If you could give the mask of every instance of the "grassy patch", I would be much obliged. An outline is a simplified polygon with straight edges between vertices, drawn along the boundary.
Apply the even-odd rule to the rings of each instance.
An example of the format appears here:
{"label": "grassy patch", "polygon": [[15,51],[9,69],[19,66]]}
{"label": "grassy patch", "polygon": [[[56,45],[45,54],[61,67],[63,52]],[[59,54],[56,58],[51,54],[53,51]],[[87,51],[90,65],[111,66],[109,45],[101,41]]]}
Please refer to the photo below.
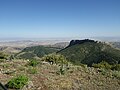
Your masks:
{"label": "grassy patch", "polygon": [[29,67],[28,69],[28,73],[31,74],[36,74],[37,73],[37,69],[34,67]]}
{"label": "grassy patch", "polygon": [[112,75],[117,78],[120,79],[120,71],[113,71]]}
{"label": "grassy patch", "polygon": [[21,75],[15,78],[13,78],[5,85],[9,88],[14,89],[20,89],[24,87],[24,85],[26,85],[28,81],[28,77],[24,76],[25,75]]}
{"label": "grassy patch", "polygon": [[29,65],[35,67],[39,64],[37,60],[30,60]]}

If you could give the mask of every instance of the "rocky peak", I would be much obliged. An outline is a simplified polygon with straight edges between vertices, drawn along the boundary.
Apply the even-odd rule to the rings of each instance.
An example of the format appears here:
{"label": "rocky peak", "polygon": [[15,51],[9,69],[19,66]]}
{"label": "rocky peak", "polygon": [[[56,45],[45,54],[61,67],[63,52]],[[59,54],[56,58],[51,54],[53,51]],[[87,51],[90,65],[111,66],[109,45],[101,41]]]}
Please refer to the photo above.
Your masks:
{"label": "rocky peak", "polygon": [[81,44],[87,42],[96,42],[96,41],[88,39],[83,39],[85,40],[71,40],[69,46],[76,45],[77,44]]}

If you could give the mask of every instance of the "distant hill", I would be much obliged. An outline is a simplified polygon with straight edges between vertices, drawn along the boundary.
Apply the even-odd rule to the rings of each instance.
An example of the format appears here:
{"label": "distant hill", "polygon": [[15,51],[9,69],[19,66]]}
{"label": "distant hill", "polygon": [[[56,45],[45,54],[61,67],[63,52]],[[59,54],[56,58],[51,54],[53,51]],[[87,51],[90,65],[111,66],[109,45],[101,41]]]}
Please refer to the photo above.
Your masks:
{"label": "distant hill", "polygon": [[0,52],[3,52],[8,54],[12,54],[17,53],[24,49],[24,47],[16,47],[4,46],[0,46]]}
{"label": "distant hill", "polygon": [[110,42],[110,43],[113,47],[118,48],[120,49],[120,42]]}
{"label": "distant hill", "polygon": [[67,59],[75,64],[79,64],[81,63],[86,64],[90,66],[94,63],[98,63],[102,61],[105,61],[111,64],[113,64],[120,63],[120,50],[118,50],[105,43],[99,42],[92,40],[86,39],[84,40],[72,40],[69,45],[65,48],[57,52],[58,53],[64,55]]}
{"label": "distant hill", "polygon": [[38,46],[31,46],[33,47],[28,47],[24,49],[20,52],[15,55],[16,58],[27,59],[41,58],[42,57],[45,55],[56,52],[61,49],[54,47]]}
{"label": "distant hill", "polygon": [[54,47],[61,48],[62,49],[68,46],[69,44],[69,42],[59,42],[57,43],[49,46]]}

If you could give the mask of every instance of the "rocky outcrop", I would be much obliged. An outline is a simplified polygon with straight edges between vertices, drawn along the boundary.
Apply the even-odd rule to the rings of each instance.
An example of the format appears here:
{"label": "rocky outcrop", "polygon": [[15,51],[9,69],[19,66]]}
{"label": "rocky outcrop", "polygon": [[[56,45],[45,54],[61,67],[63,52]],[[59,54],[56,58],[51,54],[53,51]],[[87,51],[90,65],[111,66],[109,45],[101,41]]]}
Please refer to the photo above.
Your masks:
{"label": "rocky outcrop", "polygon": [[86,39],[82,40],[71,40],[69,46],[72,46],[77,44],[81,44],[87,42],[94,42],[95,43],[97,41]]}

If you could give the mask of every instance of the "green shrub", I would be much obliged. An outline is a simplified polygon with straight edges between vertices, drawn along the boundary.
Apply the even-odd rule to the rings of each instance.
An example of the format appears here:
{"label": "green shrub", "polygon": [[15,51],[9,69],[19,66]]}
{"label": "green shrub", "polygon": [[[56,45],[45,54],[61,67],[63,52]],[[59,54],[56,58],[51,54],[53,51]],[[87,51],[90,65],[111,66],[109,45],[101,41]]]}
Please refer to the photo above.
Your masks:
{"label": "green shrub", "polygon": [[66,59],[63,55],[57,54],[51,54],[44,56],[42,59],[42,61],[45,61],[50,63],[51,64],[55,64],[59,66],[59,71],[58,69],[57,74],[64,75],[66,70],[68,69],[68,63]]}
{"label": "green shrub", "polygon": [[87,65],[85,64],[80,63],[79,65],[84,68],[87,68]]}
{"label": "green shrub", "polygon": [[62,75],[66,74],[65,73],[65,70],[63,66],[60,66],[59,71],[58,70],[57,74]]}
{"label": "green shrub", "polygon": [[14,55],[11,55],[9,58],[9,60],[11,60],[15,59]]}
{"label": "green shrub", "polygon": [[66,64],[67,66],[67,62],[68,63],[66,59],[63,55],[57,54],[50,54],[45,56],[41,59],[44,61],[48,62],[52,64],[58,64],[56,65],[62,64]]}
{"label": "green shrub", "polygon": [[29,65],[34,67],[38,65],[38,61],[36,60],[30,60]]}
{"label": "green shrub", "polygon": [[8,55],[6,53],[0,52],[0,59],[7,59],[8,57]]}
{"label": "green shrub", "polygon": [[7,63],[1,66],[4,68],[6,68],[10,67],[10,64],[7,64]]}
{"label": "green shrub", "polygon": [[106,75],[106,70],[105,69],[101,69],[101,71],[102,75]]}
{"label": "green shrub", "polygon": [[96,68],[100,68],[109,69],[113,70],[120,71],[120,64],[117,64],[111,65],[104,61],[101,62],[97,64],[93,64],[92,66]]}
{"label": "green shrub", "polygon": [[9,88],[14,89],[20,89],[24,87],[24,85],[26,85],[28,81],[28,77],[24,76],[25,75],[21,75],[15,78],[12,78],[7,84],[6,86]]}
{"label": "green shrub", "polygon": [[120,71],[113,71],[113,74],[112,75],[118,79],[120,79]]}
{"label": "green shrub", "polygon": [[111,67],[113,66],[104,61],[101,62],[97,64],[93,64],[92,66],[96,68],[100,68],[109,69],[113,68]]}
{"label": "green shrub", "polygon": [[4,59],[0,59],[0,63],[6,61]]}
{"label": "green shrub", "polygon": [[120,71],[120,64],[117,64],[113,65],[111,69],[114,70]]}
{"label": "green shrub", "polygon": [[113,71],[102,68],[97,70],[101,73],[99,74],[105,75],[105,77],[109,77],[112,78],[113,77],[112,73]]}

